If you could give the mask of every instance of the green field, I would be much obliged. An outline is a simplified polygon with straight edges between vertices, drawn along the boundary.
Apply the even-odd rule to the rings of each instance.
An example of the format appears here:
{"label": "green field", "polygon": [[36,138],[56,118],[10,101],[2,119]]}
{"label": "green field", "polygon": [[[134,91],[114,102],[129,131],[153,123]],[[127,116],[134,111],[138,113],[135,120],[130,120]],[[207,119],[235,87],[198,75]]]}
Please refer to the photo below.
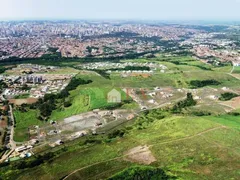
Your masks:
{"label": "green field", "polygon": [[234,69],[233,73],[238,74],[240,74],[240,67],[234,67]]}
{"label": "green field", "polygon": [[[237,137],[239,133],[239,119],[231,116],[216,117],[170,116],[160,120],[155,119],[155,121],[144,125],[145,128],[140,130],[134,125],[132,130],[128,130],[124,137],[115,139],[110,142],[103,142],[99,144],[95,144],[81,145],[84,139],[71,143],[67,147],[67,151],[58,151],[57,157],[48,162],[34,168],[23,170],[15,170],[7,171],[7,168],[3,169],[3,177],[17,177],[20,179],[27,179],[34,176],[38,176],[38,179],[57,179],[62,178],[76,169],[83,168],[68,179],[74,179],[77,177],[94,179],[97,178],[99,179],[109,177],[117,172],[122,170],[135,164],[124,160],[123,156],[126,151],[140,145],[149,145],[152,153],[157,160],[151,166],[163,168],[170,174],[182,179],[216,179],[238,179],[239,175],[239,170],[238,165],[240,158],[240,149],[238,148],[240,141]],[[99,136],[87,138],[103,140],[106,138]],[[146,117],[149,118],[159,116],[153,113]]]}
{"label": "green field", "polygon": [[14,110],[14,115],[16,122],[16,128],[14,128],[14,140],[18,142],[26,141],[29,140],[28,133],[28,127],[35,125],[41,125],[45,124],[41,121],[37,119],[37,112],[34,110],[28,110],[28,112],[22,112],[18,110]]}
{"label": "green field", "polygon": [[21,95],[16,96],[13,98],[18,99],[25,99],[29,97],[29,94],[23,94]]}

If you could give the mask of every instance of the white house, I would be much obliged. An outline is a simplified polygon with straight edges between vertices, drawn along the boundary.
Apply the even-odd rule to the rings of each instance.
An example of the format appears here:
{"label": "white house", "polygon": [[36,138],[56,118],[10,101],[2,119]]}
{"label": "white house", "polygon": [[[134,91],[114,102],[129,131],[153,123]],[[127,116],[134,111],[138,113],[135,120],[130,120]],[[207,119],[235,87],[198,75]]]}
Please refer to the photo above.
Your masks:
{"label": "white house", "polygon": [[233,62],[233,66],[240,66],[240,62],[235,62],[237,61]]}

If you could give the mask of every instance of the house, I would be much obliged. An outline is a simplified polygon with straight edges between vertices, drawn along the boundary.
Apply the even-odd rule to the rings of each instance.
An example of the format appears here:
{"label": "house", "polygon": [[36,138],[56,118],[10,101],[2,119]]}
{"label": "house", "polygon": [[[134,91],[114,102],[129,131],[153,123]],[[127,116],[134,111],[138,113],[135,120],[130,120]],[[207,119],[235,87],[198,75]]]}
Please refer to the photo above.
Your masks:
{"label": "house", "polygon": [[121,93],[115,89],[111,90],[108,94],[107,99],[108,103],[120,103],[121,101]]}
{"label": "house", "polygon": [[240,62],[235,62],[237,61],[233,62],[233,66],[240,66]]}
{"label": "house", "polygon": [[21,146],[16,148],[15,151],[18,152],[24,152],[22,151],[28,150],[33,148],[34,147],[29,145],[27,146]]}

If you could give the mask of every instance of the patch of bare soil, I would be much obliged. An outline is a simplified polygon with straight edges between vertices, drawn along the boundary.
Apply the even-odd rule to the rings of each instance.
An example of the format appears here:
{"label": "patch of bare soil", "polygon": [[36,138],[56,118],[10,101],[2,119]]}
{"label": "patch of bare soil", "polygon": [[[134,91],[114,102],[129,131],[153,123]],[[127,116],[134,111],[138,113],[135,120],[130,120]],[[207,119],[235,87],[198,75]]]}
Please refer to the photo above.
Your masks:
{"label": "patch of bare soil", "polygon": [[229,101],[224,102],[221,104],[225,104],[224,105],[232,107],[233,109],[237,109],[240,108],[240,97],[237,97]]}
{"label": "patch of bare soil", "polygon": [[26,99],[10,99],[9,102],[15,104],[15,105],[30,104],[36,103],[38,99],[32,98],[28,98]]}
{"label": "patch of bare soil", "polygon": [[126,157],[124,159],[127,161],[135,162],[137,163],[144,164],[148,165],[156,161],[156,158],[154,157],[149,149],[149,147],[145,145],[146,146],[139,146],[132,149],[131,149],[125,153]]}

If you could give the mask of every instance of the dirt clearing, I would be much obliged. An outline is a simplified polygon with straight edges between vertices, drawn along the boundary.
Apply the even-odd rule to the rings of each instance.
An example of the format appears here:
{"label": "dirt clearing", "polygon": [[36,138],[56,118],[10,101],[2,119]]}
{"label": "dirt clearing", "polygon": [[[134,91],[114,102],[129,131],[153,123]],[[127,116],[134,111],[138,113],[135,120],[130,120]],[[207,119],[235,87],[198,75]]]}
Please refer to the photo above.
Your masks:
{"label": "dirt clearing", "polygon": [[145,145],[146,146],[139,146],[132,149],[131,149],[125,153],[126,157],[124,159],[127,161],[136,162],[141,164],[145,164],[148,165],[156,161],[156,158],[154,157],[149,149],[149,147]]}

